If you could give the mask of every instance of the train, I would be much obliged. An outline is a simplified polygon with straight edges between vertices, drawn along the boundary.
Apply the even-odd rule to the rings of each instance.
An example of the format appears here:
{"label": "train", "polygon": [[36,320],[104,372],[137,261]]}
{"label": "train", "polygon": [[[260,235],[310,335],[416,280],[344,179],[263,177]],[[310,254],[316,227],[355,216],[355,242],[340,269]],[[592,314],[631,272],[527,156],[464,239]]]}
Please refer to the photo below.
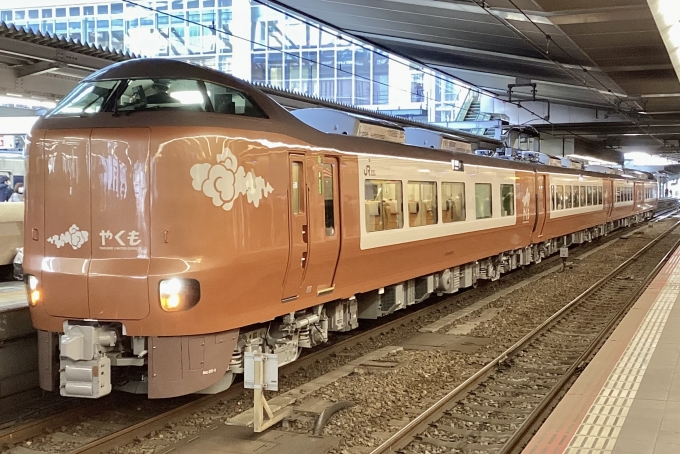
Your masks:
{"label": "train", "polygon": [[[29,136],[24,266],[31,316],[39,336],[40,387],[67,396],[98,399],[116,388],[160,398],[225,390],[244,369],[244,356],[255,351],[275,355],[279,366],[295,361],[302,350],[326,342],[332,333],[356,329],[360,320],[375,319],[424,301],[432,294],[449,294],[546,258],[561,248],[606,236],[612,230],[651,218],[658,199],[656,181],[646,176],[619,175],[480,156],[459,150],[434,133],[393,128],[362,118],[351,119],[346,131],[338,120],[325,131],[313,123],[327,114],[320,110],[290,112],[252,85],[215,70],[167,59],[144,59],[116,63],[85,78],[55,109],[38,120]],[[404,142],[407,134],[417,138],[409,145]]]}
{"label": "train", "polygon": [[[17,254],[23,246],[23,226],[24,210],[22,201],[13,203],[0,203],[0,266],[12,264]],[[11,188],[17,183],[23,183],[25,175],[25,158],[22,153],[8,152],[0,152],[0,176],[8,176]]]}

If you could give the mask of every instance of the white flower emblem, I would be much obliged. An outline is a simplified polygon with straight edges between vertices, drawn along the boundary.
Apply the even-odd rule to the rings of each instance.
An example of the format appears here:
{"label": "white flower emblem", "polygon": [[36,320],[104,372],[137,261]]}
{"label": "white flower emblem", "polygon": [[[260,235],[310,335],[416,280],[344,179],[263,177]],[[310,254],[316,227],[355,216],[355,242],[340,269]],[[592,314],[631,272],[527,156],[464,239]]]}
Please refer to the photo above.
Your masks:
{"label": "white flower emblem", "polygon": [[530,216],[530,211],[529,206],[531,199],[529,188],[527,188],[524,197],[522,198],[523,208],[523,219],[525,220],[529,220]]}
{"label": "white flower emblem", "polygon": [[229,148],[225,147],[222,152],[217,158],[218,164],[200,163],[193,165],[189,171],[192,178],[192,186],[196,191],[201,191],[207,196],[211,198],[214,205],[222,208],[227,211],[233,207],[234,202],[239,195],[245,194],[249,203],[258,207],[261,199],[273,191],[272,186],[261,177],[257,176],[251,171],[246,174],[243,167],[239,166],[236,158]]}
{"label": "white flower emblem", "polygon": [[68,230],[67,232],[47,238],[46,241],[54,245],[59,249],[67,244],[71,245],[74,250],[79,249],[82,245],[88,241],[89,235],[87,231],[81,231],[77,225],[73,224]]}

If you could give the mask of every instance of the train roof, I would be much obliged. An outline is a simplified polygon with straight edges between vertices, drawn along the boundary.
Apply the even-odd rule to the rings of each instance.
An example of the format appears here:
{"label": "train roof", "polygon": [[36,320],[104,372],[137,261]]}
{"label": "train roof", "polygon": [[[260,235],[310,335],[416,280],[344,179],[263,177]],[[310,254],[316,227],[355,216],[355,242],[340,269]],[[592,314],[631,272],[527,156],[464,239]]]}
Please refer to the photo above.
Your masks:
{"label": "train roof", "polygon": [[[97,71],[84,79],[82,83],[105,80],[151,78],[164,78],[173,79],[182,78],[208,81],[227,86],[240,90],[252,98],[269,118],[260,120],[267,122],[266,131],[288,135],[307,143],[332,149],[357,154],[378,155],[448,162],[454,159],[462,162],[467,165],[477,165],[527,171],[596,176],[601,178],[604,174],[595,172],[514,161],[409,145],[391,143],[367,138],[329,134],[316,130],[298,119],[254,85],[236,77],[210,68],[172,59],[158,58],[125,60]],[[138,127],[148,121],[150,125],[168,124],[193,126],[202,124],[201,116],[191,115],[197,112],[188,112],[188,116],[165,115],[152,119],[146,115],[122,116],[117,119],[121,127]],[[64,118],[41,118],[34,126],[40,128],[111,127],[110,118],[105,121],[80,116]],[[632,180],[619,175],[605,175],[611,178]],[[235,128],[240,121],[236,118],[230,122]],[[223,120],[214,123],[224,127]],[[253,124],[248,125],[251,129]]]}

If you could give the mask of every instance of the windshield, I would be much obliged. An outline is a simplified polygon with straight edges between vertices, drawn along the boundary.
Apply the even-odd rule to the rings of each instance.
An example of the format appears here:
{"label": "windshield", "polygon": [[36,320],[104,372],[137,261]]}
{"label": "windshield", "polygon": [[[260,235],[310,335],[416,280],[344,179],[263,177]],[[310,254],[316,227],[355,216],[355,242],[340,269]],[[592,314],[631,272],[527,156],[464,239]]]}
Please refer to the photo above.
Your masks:
{"label": "windshield", "polygon": [[120,112],[166,108],[188,110],[206,111],[206,98],[204,85],[195,80],[142,79],[129,81],[127,87],[117,101],[117,107]]}
{"label": "windshield", "polygon": [[79,115],[99,112],[102,106],[111,95],[114,90],[122,81],[100,81],[94,82],[82,83],[61,102],[48,116],[61,115]]}
{"label": "windshield", "polygon": [[79,116],[102,112],[125,113],[140,111],[171,110],[210,112],[266,118],[264,113],[245,93],[232,88],[200,80],[182,79],[150,78],[146,79],[114,80],[82,83],[57,106],[48,116]]}

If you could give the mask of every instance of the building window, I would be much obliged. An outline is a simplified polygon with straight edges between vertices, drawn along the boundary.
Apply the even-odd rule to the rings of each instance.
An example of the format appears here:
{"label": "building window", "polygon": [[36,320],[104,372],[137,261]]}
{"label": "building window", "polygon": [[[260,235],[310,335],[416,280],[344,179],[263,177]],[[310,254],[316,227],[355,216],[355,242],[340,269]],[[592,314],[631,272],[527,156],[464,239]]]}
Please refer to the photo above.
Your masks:
{"label": "building window", "polygon": [[442,182],[442,219],[443,223],[457,222],[465,220],[465,183],[452,183]]}
{"label": "building window", "polygon": [[[492,185],[487,183],[475,183],[475,204],[476,218],[479,219],[492,218]],[[558,192],[561,200],[562,187],[558,185]]]}
{"label": "building window", "polygon": [[52,18],[53,16],[53,10],[51,9],[43,9],[41,13],[42,14],[42,18]]}
{"label": "building window", "polygon": [[107,5],[98,5],[97,8],[97,14],[100,15],[105,15],[109,13],[109,6]]}
{"label": "building window", "polygon": [[115,4],[111,4],[111,14],[122,14],[123,12],[123,4],[121,3],[113,3]]}
{"label": "building window", "polygon": [[56,8],[56,17],[66,17],[66,8]]}
{"label": "building window", "polygon": [[501,184],[501,216],[513,216],[515,213],[515,205],[514,188],[514,184]]}
{"label": "building window", "polygon": [[437,190],[435,182],[408,182],[407,188],[408,198],[409,226],[414,227],[436,224],[438,211],[437,204]]}
{"label": "building window", "polygon": [[12,11],[6,10],[2,10],[4,11],[0,11],[0,21],[7,22],[12,22],[13,18],[13,16]]}
{"label": "building window", "polygon": [[83,15],[94,15],[94,6],[84,6],[83,9]]}
{"label": "building window", "polygon": [[424,94],[423,79],[424,75],[422,72],[419,72],[411,74],[411,102],[423,102],[424,98]]}
{"label": "building window", "polygon": [[69,10],[69,16],[73,17],[77,17],[80,16],[80,7],[70,7]]}
{"label": "building window", "polygon": [[35,9],[36,10],[30,10],[28,11],[28,15],[29,19],[35,19],[39,18],[39,10]]}
{"label": "building window", "polygon": [[385,104],[389,103],[389,89],[388,85],[389,79],[389,56],[377,52],[373,52],[373,59],[372,67],[373,71],[373,81],[372,85],[373,90],[372,101],[374,105]]}
{"label": "building window", "polygon": [[365,180],[365,215],[366,231],[370,232],[397,229],[403,227],[402,181],[376,180]]}

